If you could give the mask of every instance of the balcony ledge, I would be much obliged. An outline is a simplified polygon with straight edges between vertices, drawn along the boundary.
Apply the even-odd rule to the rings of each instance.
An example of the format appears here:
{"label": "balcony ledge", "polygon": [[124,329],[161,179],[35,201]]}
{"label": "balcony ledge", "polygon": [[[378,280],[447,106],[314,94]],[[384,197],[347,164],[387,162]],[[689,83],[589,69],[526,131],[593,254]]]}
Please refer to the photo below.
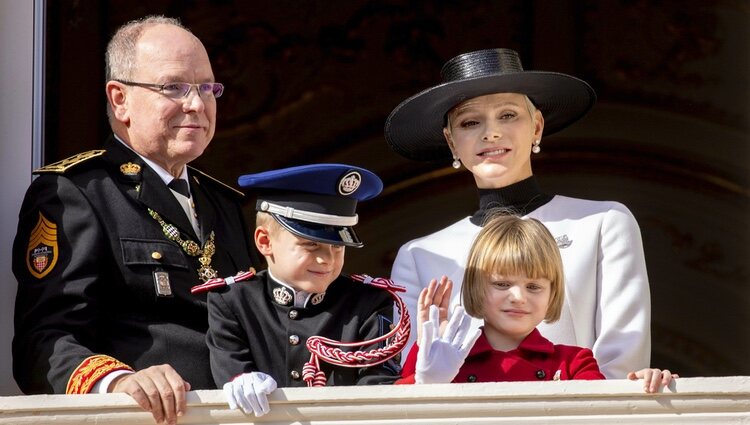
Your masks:
{"label": "balcony ledge", "polygon": [[[725,423],[750,423],[750,376],[704,378],[681,378],[659,394],[647,394],[642,391],[642,383],[624,380],[455,384],[397,386],[334,387],[326,388],[286,388],[275,391],[270,397],[271,413],[259,418],[228,409],[222,392],[218,390],[193,391],[188,393],[188,409],[179,424],[312,424],[316,425],[367,424],[491,424],[510,423],[539,424],[544,423],[567,424],[628,424],[685,423],[702,424]],[[143,410],[126,394],[74,395],[43,395],[0,397],[0,423],[17,425],[47,423],[64,424],[154,424],[151,415]]]}

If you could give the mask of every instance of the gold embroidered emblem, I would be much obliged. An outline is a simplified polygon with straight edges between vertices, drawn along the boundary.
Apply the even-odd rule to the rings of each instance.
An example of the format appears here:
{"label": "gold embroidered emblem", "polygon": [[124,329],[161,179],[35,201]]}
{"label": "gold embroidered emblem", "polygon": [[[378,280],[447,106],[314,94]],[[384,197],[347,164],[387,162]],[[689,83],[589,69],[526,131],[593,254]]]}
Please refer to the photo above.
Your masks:
{"label": "gold embroidered emblem", "polygon": [[70,377],[66,387],[66,394],[84,394],[89,393],[97,381],[109,373],[118,370],[125,370],[134,371],[131,367],[110,356],[104,355],[95,355],[85,359],[73,372]]}
{"label": "gold embroidered emblem", "polygon": [[92,150],[90,151],[84,152],[34,170],[34,173],[38,174],[43,173],[63,173],[70,168],[87,160],[93,158],[103,155],[107,151],[103,150]]}
{"label": "gold embroidered emblem", "polygon": [[27,267],[32,276],[41,279],[51,272],[56,264],[58,257],[57,230],[57,225],[43,216],[39,211],[39,220],[30,234],[26,257],[27,261]]}
{"label": "gold embroidered emblem", "polygon": [[140,165],[132,163],[133,162],[130,162],[123,164],[120,166],[120,170],[123,175],[128,176],[133,176],[137,175],[140,171],[141,169]]}

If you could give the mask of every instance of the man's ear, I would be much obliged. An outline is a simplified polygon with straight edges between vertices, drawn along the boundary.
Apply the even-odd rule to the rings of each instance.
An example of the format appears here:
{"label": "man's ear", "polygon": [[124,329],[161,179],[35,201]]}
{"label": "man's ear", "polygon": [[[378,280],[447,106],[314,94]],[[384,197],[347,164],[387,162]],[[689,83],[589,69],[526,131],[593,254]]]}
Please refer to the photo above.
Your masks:
{"label": "man's ear", "polygon": [[117,120],[128,126],[129,122],[129,115],[126,101],[127,93],[121,83],[114,81],[108,81],[105,87],[106,94],[110,107],[112,110],[112,116]]}
{"label": "man's ear", "polygon": [[254,240],[257,248],[262,255],[267,256],[272,256],[272,244],[270,234],[268,229],[264,226],[259,226],[255,228],[254,236]]}

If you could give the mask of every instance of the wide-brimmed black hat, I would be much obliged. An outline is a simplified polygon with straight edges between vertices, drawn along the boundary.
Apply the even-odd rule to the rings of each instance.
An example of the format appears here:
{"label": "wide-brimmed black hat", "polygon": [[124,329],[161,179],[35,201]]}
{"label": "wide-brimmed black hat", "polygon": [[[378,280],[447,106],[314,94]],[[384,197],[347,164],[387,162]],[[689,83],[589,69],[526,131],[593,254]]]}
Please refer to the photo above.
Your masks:
{"label": "wide-brimmed black hat", "polygon": [[442,83],[427,89],[405,100],[392,111],[385,123],[385,137],[392,150],[409,159],[428,161],[450,159],[451,154],[442,132],[447,112],[459,103],[471,98],[496,93],[518,93],[527,95],[544,116],[544,134],[549,135],[561,130],[583,117],[593,106],[596,100],[596,94],[589,84],[575,77],[561,73],[540,71],[524,71],[517,52],[509,49],[487,49],[462,54],[450,59],[441,69]]}

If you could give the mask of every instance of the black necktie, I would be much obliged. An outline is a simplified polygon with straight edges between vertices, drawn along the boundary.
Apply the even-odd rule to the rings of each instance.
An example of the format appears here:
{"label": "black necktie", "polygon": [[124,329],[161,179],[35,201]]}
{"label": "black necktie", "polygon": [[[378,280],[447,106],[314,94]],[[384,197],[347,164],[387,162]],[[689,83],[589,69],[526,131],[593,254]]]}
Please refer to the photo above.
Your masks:
{"label": "black necktie", "polygon": [[190,194],[187,181],[183,179],[176,178],[171,181],[168,185],[169,188],[181,194],[186,197],[190,198]]}

